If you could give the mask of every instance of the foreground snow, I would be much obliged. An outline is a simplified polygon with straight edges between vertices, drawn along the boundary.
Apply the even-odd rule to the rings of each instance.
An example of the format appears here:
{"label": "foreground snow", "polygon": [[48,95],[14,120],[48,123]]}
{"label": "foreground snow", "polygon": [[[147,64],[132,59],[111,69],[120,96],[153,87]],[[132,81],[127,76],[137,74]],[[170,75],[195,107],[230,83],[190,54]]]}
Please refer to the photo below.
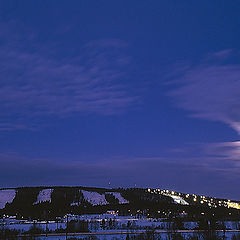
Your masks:
{"label": "foreground snow", "polygon": [[[157,228],[156,231],[167,230],[172,229],[172,222],[168,222],[163,219],[143,218],[140,219],[133,216],[114,216],[114,228],[112,229],[107,228],[103,227],[102,222],[103,218],[105,221],[105,226],[107,226],[109,221],[110,215],[106,216],[105,214],[102,215],[74,215],[80,219],[78,220],[83,220],[88,221],[89,232],[96,233],[96,239],[101,240],[125,240],[128,232],[132,235],[137,235],[145,231],[152,229]],[[38,228],[40,228],[43,230],[54,231],[61,228],[64,231],[67,225],[66,218],[59,222],[49,221],[50,222],[42,221],[32,221],[12,219],[0,219],[0,222],[4,228],[15,229],[20,230],[22,233],[26,231],[30,230],[33,225]],[[36,239],[40,240],[62,240],[66,239],[66,235],[62,236],[50,236],[36,237]],[[226,221],[224,223],[228,229],[238,229],[240,222],[236,221]],[[185,229],[193,229],[197,226],[197,222],[184,222]],[[191,232],[181,233],[185,240],[192,236],[200,236],[201,234]],[[160,239],[169,239],[171,233],[154,233],[162,238]],[[235,232],[226,232],[226,239],[230,240],[233,235],[239,233]],[[87,235],[81,236],[76,236],[69,234],[69,239],[71,236],[80,239],[86,239]],[[130,223],[130,229],[126,228],[129,221]],[[216,233],[221,237],[223,232]],[[69,221],[72,219],[68,219]]]}

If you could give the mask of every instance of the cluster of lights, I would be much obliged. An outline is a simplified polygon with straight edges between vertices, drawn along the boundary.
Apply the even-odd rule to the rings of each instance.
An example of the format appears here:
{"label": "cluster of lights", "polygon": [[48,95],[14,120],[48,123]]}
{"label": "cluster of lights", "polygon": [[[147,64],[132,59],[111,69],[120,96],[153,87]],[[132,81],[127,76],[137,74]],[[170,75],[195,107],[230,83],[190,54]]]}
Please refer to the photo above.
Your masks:
{"label": "cluster of lights", "polygon": [[204,204],[210,207],[215,207],[215,208],[219,207],[223,207],[239,209],[240,211],[240,203],[235,202],[231,202],[231,200],[219,200],[217,199],[204,196],[203,195],[199,196],[195,194],[191,194],[187,193],[188,194],[179,193],[174,191],[157,189],[152,189],[148,188],[148,192],[151,193],[166,195],[173,197],[180,197],[180,196],[188,202],[189,202],[193,201],[196,205],[198,203],[200,204]]}
{"label": "cluster of lights", "polygon": [[231,208],[240,209],[240,204],[235,202],[227,202],[228,207]]}

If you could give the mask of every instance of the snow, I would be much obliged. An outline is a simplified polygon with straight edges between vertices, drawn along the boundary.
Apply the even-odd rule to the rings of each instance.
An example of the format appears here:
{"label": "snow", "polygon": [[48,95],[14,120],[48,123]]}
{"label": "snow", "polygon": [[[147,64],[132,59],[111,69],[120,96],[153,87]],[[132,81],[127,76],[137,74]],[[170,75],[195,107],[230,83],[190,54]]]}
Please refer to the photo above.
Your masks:
{"label": "snow", "polygon": [[26,222],[26,220],[23,224],[23,222],[10,222],[5,225],[5,229],[6,228],[13,230],[13,229],[23,231],[21,232],[28,231],[29,231],[31,227],[33,227],[35,224],[35,227],[40,228],[44,230],[47,228],[45,227],[47,227],[49,231],[55,231],[57,229],[64,229],[66,228],[66,224],[65,222],[63,223],[50,222],[46,223],[46,221],[38,222],[37,221],[34,225],[33,221]]}
{"label": "snow", "polygon": [[118,198],[119,204],[126,204],[130,202],[128,201],[124,198],[122,197],[121,193],[117,192],[105,192],[108,194],[112,194],[117,200]]}
{"label": "snow", "polygon": [[108,203],[106,199],[104,194],[100,194],[96,192],[94,192],[82,190],[83,195],[85,200],[86,200],[94,206],[97,205],[107,205]]}
{"label": "snow", "polygon": [[173,199],[175,203],[183,205],[189,205],[189,203],[188,203],[182,198],[178,196],[175,196],[171,195],[171,196]]}
{"label": "snow", "polygon": [[53,191],[53,189],[44,189],[40,191],[38,195],[37,200],[34,204],[37,204],[43,202],[51,202],[51,195]]}
{"label": "snow", "polygon": [[189,203],[187,202],[182,198],[178,196],[170,194],[163,194],[163,195],[171,197],[174,201],[174,203],[184,205],[189,205]]}
{"label": "snow", "polygon": [[[114,240],[118,239],[125,240],[127,231],[133,235],[137,235],[141,232],[146,231],[152,228],[159,228],[155,230],[155,235],[160,237],[160,239],[169,239],[170,234],[166,233],[156,233],[162,230],[167,230],[172,227],[173,222],[168,222],[163,219],[143,218],[139,219],[132,216],[118,216],[114,217],[115,225],[114,229],[103,229],[101,226],[101,220],[103,219],[108,220],[105,215],[75,215],[76,220],[84,220],[88,221],[89,227],[90,232],[96,234],[97,239],[102,240]],[[45,230],[47,227],[48,231],[54,231],[58,229],[66,229],[66,219],[61,219],[60,222],[49,221],[48,223],[45,221],[34,221],[11,219],[0,219],[0,222],[4,228],[15,229],[19,230],[22,232],[28,231],[32,226]],[[46,236],[38,237],[35,239],[42,240],[64,240],[67,236],[62,236]],[[181,234],[184,239],[189,239],[192,235],[198,236],[201,240],[201,234],[187,232]],[[193,229],[197,226],[197,222],[184,222],[185,229]],[[237,229],[238,221],[234,222],[229,221],[224,223],[226,225],[235,227],[232,229]],[[73,237],[77,239],[86,239],[87,235],[77,236],[74,234],[69,233],[69,238]],[[230,239],[236,233],[232,232],[226,232],[226,239]],[[131,223],[131,229],[126,228],[128,221],[132,222]],[[219,237],[222,237],[223,232],[217,233]],[[117,231],[120,234],[116,234]]]}
{"label": "snow", "polygon": [[14,190],[10,190],[10,189],[8,190],[0,190],[0,209],[6,208],[5,207],[6,203],[12,203],[13,199],[14,200],[16,193],[16,191]]}
{"label": "snow", "polygon": [[[117,200],[118,198],[119,204],[125,204],[130,202],[128,201],[122,197],[122,195],[118,192],[105,192],[107,193],[103,194],[102,194],[95,192],[82,190],[81,193],[82,191],[85,200],[86,200],[93,205],[107,205],[108,203],[105,197],[105,194],[107,194],[112,194]],[[73,202],[72,201],[71,206],[77,206],[81,205],[81,202]]]}
{"label": "snow", "polygon": [[196,222],[184,222],[184,227],[187,229],[194,229],[198,227],[198,223]]}

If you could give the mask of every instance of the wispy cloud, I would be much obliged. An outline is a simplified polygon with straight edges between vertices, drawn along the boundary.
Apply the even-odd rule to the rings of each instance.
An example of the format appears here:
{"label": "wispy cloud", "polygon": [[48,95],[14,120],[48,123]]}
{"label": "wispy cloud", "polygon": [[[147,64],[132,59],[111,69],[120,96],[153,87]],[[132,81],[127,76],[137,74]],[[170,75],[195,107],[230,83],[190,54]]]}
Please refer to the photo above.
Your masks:
{"label": "wispy cloud", "polygon": [[232,142],[228,142],[212,143],[205,144],[203,145],[205,152],[206,153],[211,156],[219,157],[221,159],[227,160],[229,163],[229,161],[233,161],[234,164],[239,167],[240,159],[240,141],[236,141]]}
{"label": "wispy cloud", "polygon": [[30,32],[18,33],[11,31],[12,23],[9,31],[3,23],[0,28],[5,34],[0,35],[2,42],[0,46],[0,106],[1,110],[0,115],[2,119],[6,118],[8,121],[2,121],[1,125],[8,124],[8,127],[2,128],[8,130],[17,126],[24,128],[24,122],[18,119],[39,117],[52,115],[59,117],[66,117],[75,113],[80,113],[85,114],[94,113],[107,115],[110,114],[118,114],[123,112],[135,105],[139,99],[129,88],[129,80],[126,74],[128,68],[130,64],[130,57],[124,53],[127,44],[121,40],[115,39],[104,39],[97,41],[90,42],[81,47],[81,50],[73,56],[65,56],[37,41],[37,37]]}
{"label": "wispy cloud", "polygon": [[[188,111],[190,116],[203,119],[225,123],[232,128],[239,134],[240,134],[240,82],[240,74],[239,53],[230,49],[217,52],[208,55],[198,63],[177,65],[176,71],[173,70],[167,77],[171,80],[167,81],[172,90],[168,93],[176,106]],[[177,153],[180,160],[189,163],[196,161],[207,169],[211,170],[214,176],[220,172],[222,177],[228,179],[235,178],[235,180],[230,180],[231,184],[234,185],[239,174],[240,168],[240,141],[194,144],[193,143],[189,146],[178,149],[174,149],[172,153]]]}
{"label": "wispy cloud", "polygon": [[237,131],[240,135],[240,96],[239,92],[240,86],[240,63],[236,60],[239,56],[230,50],[223,51],[208,55],[207,58],[198,64],[187,65],[189,66],[183,69],[181,73],[177,72],[178,76],[175,76],[175,80],[173,83],[174,89],[168,94],[175,99],[174,100],[175,104],[184,109],[189,111],[192,116],[214,121],[220,121],[227,124]]}

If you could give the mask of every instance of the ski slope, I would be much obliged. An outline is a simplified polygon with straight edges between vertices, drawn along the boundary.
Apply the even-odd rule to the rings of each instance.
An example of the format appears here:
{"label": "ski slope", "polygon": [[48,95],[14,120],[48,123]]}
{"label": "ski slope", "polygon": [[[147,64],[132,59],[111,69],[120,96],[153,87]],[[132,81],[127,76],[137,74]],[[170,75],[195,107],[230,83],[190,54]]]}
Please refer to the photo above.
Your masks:
{"label": "ski slope", "polygon": [[100,194],[96,192],[94,192],[82,190],[83,195],[85,200],[87,201],[94,206],[97,205],[107,205],[108,203],[106,199],[104,194]]}
{"label": "ski slope", "polygon": [[0,209],[6,208],[5,207],[6,203],[10,203],[14,200],[16,193],[16,191],[14,190],[8,189],[10,190],[0,190]]}
{"label": "ski slope", "polygon": [[33,204],[37,204],[43,202],[51,202],[51,195],[53,191],[53,189],[44,189],[40,191],[37,197],[37,201]]}

